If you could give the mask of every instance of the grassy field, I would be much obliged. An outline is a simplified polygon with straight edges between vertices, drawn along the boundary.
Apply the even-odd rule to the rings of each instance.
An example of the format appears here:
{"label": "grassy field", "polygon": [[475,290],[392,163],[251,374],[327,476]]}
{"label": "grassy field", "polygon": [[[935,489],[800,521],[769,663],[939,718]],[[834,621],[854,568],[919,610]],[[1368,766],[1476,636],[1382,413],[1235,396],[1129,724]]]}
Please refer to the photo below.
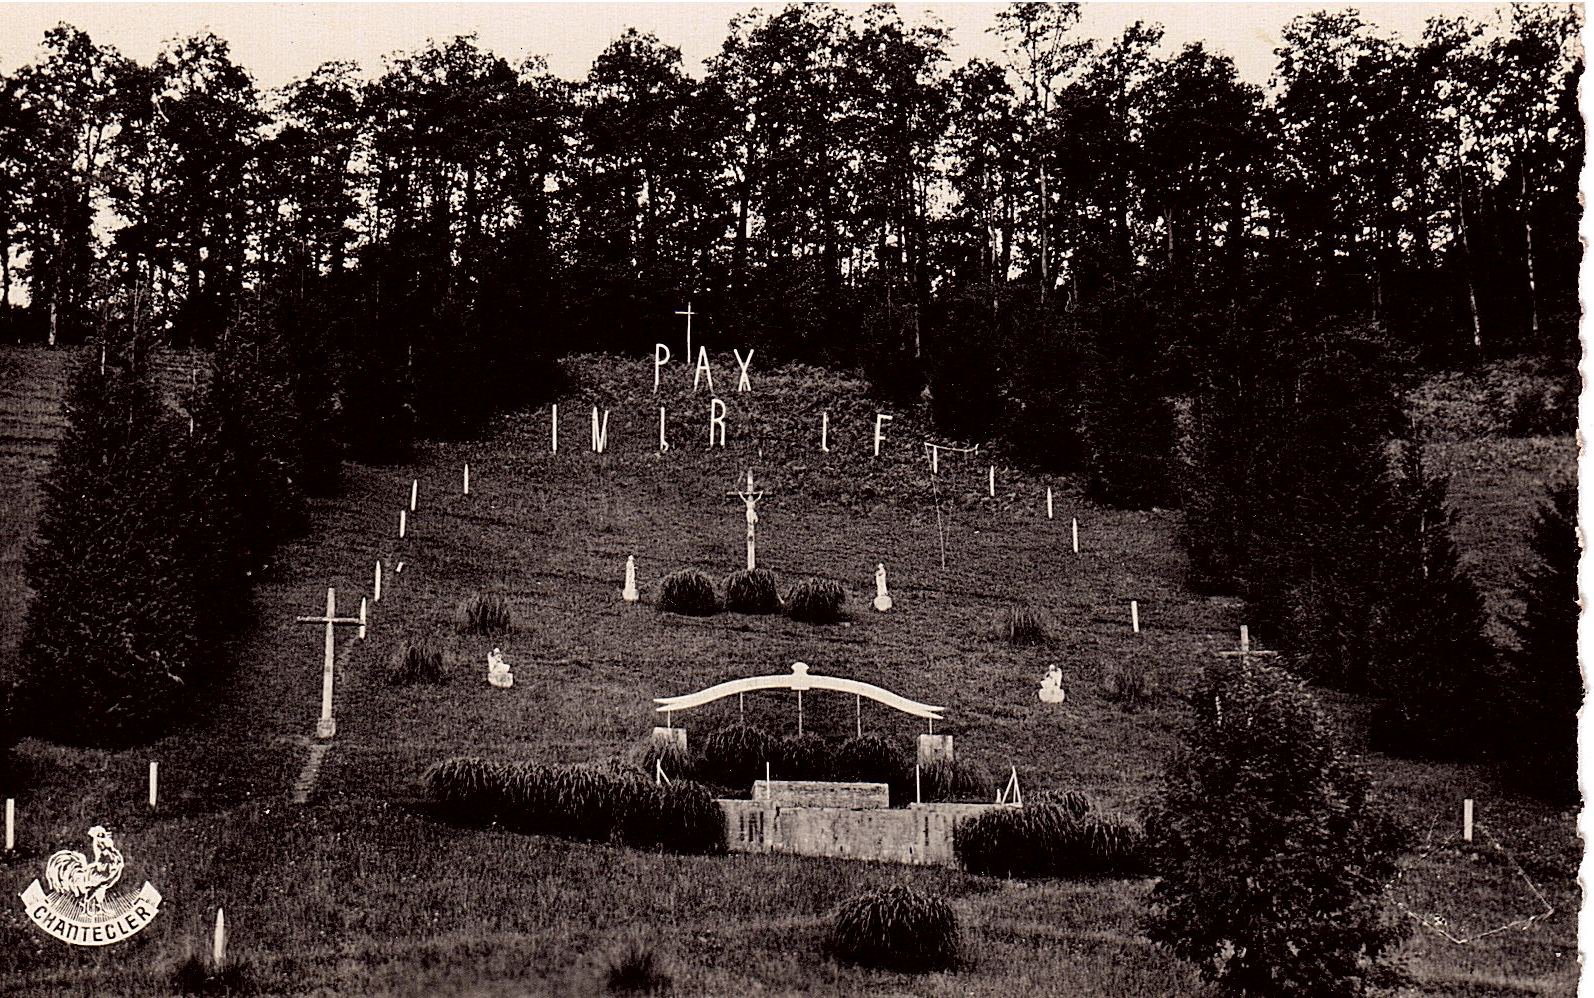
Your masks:
{"label": "grassy field", "polygon": [[[683,994],[1203,994],[1190,968],[1152,947],[1139,932],[1148,882],[1116,879],[1018,884],[936,870],[779,857],[677,857],[453,827],[419,808],[417,776],[430,761],[463,752],[572,762],[625,754],[643,742],[655,720],[651,700],[741,675],[788,672],[794,660],[943,706],[958,752],[999,776],[1015,765],[1025,788],[1080,788],[1107,807],[1133,813],[1152,791],[1185,716],[1181,697],[1216,651],[1234,646],[1240,606],[1186,592],[1178,513],[1106,511],[1082,501],[1076,482],[1033,478],[1009,469],[1016,455],[945,456],[935,481],[925,472],[923,413],[895,410],[881,457],[871,457],[875,409],[854,382],[812,368],[753,374],[754,394],[736,396],[729,356],[716,382],[728,405],[729,447],[706,449],[709,398],[678,365],[654,401],[651,364],[589,359],[572,362],[572,393],[560,403],[560,451],[550,453],[548,409],[506,416],[480,442],[430,445],[405,467],[348,466],[343,495],[315,505],[311,534],[286,548],[259,594],[259,625],[242,639],[238,672],[204,709],[207,723],[144,750],[110,754],[23,743],[29,783],[3,792],[19,799],[20,851],[0,860],[11,893],[21,892],[54,848],[83,848],[89,824],[109,824],[131,860],[123,884],[155,883],[168,900],[151,929],[109,952],[74,951],[28,926],[17,903],[0,908],[0,994],[167,994],[174,966],[205,945],[216,905],[226,908],[235,946],[262,991],[286,994],[585,994],[599,989],[606,957],[635,935],[656,947]],[[1421,995],[1571,994],[1576,977],[1577,842],[1572,817],[1505,791],[1486,770],[1367,757],[1383,793],[1436,847],[1415,858],[1392,896],[1478,930],[1540,910],[1522,880],[1493,853],[1457,849],[1461,797],[1478,798],[1480,819],[1557,909],[1531,927],[1460,946],[1420,929],[1398,955]],[[1464,436],[1436,445],[1453,482],[1462,545],[1497,611],[1526,552],[1522,540],[1536,482],[1571,468],[1571,441]],[[828,911],[861,888],[902,881],[951,896],[968,930],[972,964],[956,973],[914,979],[837,965],[820,948]],[[789,581],[810,573],[840,580],[849,592],[847,620],[826,628],[766,617],[683,618],[653,612],[651,584],[669,570],[696,565],[719,578],[744,562],[742,503],[726,495],[750,467],[768,495],[759,507],[759,562]],[[48,444],[20,446],[57,426],[62,353],[1,351],[5,527],[4,609],[11,620],[25,599],[16,567]],[[346,612],[369,592],[376,559],[388,569],[366,642],[340,637],[336,737],[307,805],[289,804],[288,791],[305,762],[318,701],[321,632],[292,618],[319,611],[329,584]],[[394,687],[385,680],[388,659],[408,640],[425,634],[449,645],[450,681],[438,687]],[[485,590],[504,593],[516,613],[513,633],[493,640],[464,635],[454,621],[460,602]],[[1153,673],[1157,692],[1150,706],[1129,714],[1102,695],[1103,670],[1123,659]],[[1002,610],[1022,601],[1048,617],[1052,644],[1015,648],[994,635]],[[804,699],[805,728],[839,736],[852,732],[854,704],[817,693]],[[747,718],[781,731],[796,727],[791,694],[748,697]],[[917,722],[866,704],[862,725],[910,747]],[[737,716],[735,700],[677,717],[690,733]],[[488,687],[484,659],[496,644],[516,673],[513,690]],[[1063,669],[1067,703],[1043,706],[1034,693],[1049,664]],[[869,608],[875,563],[886,563],[896,607],[884,615]],[[590,453],[592,404],[611,406],[608,454]],[[143,777],[150,758],[162,761],[162,807],[149,814]],[[1325,696],[1356,742],[1365,703]],[[412,478],[420,479],[420,507],[401,541],[396,522]],[[642,604],[619,600],[626,555],[637,557]],[[658,455],[658,406],[666,407],[671,451]],[[817,450],[821,411],[830,413],[829,454]],[[1078,516],[1082,553],[1069,551],[1068,520]],[[1130,633],[1129,600],[1139,601],[1142,634]],[[997,497],[986,496],[988,466],[998,465]],[[464,462],[471,463],[471,495],[459,494]],[[1045,518],[1046,487],[1054,488],[1056,519]]]}

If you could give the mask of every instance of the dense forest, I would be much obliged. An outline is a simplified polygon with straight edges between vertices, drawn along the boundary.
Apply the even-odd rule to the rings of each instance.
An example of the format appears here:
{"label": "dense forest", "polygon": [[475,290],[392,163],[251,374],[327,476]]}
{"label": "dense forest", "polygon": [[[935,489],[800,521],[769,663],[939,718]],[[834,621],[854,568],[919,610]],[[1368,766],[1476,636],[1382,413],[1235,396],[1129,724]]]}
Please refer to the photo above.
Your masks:
{"label": "dense forest", "polygon": [[[1079,474],[1101,503],[1184,507],[1192,586],[1247,596],[1258,633],[1288,649],[1312,680],[1381,697],[1373,736],[1387,749],[1439,756],[1491,749],[1474,726],[1485,701],[1509,707],[1497,737],[1552,727],[1527,768],[1566,774],[1571,716],[1555,698],[1571,648],[1512,666],[1482,637],[1483,606],[1450,541],[1444,479],[1429,472],[1403,400],[1413,373],[1527,354],[1565,386],[1524,419],[1569,432],[1577,389],[1578,172],[1583,159],[1577,8],[1514,5],[1491,21],[1435,17],[1418,40],[1387,38],[1352,11],[1313,13],[1289,22],[1266,88],[1241,81],[1231,60],[1196,43],[1169,52],[1160,27],[1139,22],[1107,41],[1080,36],[1078,4],[1016,3],[995,15],[1005,60],[951,65],[946,30],[904,23],[893,8],[802,5],[736,16],[701,79],[687,73],[678,48],[631,30],[608,45],[582,81],[558,79],[536,58],[514,67],[465,36],[390,57],[379,71],[338,61],[264,94],[213,34],[177,40],[145,66],[63,24],[45,35],[38,59],[0,82],[0,332],[29,342],[103,343],[111,365],[86,363],[73,390],[82,431],[59,458],[39,549],[71,546],[90,512],[67,457],[95,467],[141,462],[154,443],[92,431],[95,405],[135,405],[186,455],[155,477],[181,492],[184,466],[220,469],[208,494],[157,503],[214,522],[175,529],[165,559],[188,568],[173,590],[190,602],[263,568],[272,546],[303,518],[303,493],[334,488],[340,458],[399,459],[417,437],[469,433],[495,408],[533,401],[554,390],[559,355],[595,349],[643,355],[681,328],[673,313],[691,301],[708,347],[860,369],[884,401],[925,399],[948,438],[992,442],[1045,469]],[[137,380],[158,347],[211,349],[215,366],[186,445]],[[36,553],[30,655],[38,678],[69,657],[74,638],[52,614],[80,585],[56,554]],[[1524,600],[1564,623],[1566,576],[1547,572]],[[1546,551],[1568,535],[1565,500],[1545,513]],[[182,648],[150,652],[169,676]]]}

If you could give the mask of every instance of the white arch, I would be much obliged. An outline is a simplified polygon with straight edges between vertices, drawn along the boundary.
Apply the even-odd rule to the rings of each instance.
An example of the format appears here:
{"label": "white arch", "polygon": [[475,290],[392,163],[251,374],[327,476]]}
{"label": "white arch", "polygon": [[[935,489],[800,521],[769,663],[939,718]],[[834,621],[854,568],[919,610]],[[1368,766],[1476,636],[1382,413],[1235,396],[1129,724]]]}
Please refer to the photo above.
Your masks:
{"label": "white arch", "polygon": [[919,703],[874,685],[853,679],[809,674],[806,663],[795,662],[790,675],[770,675],[731,680],[684,696],[655,698],[657,712],[669,714],[676,711],[694,708],[736,694],[765,689],[787,689],[799,691],[822,689],[852,694],[870,699],[897,710],[928,720],[942,720],[941,712],[946,708]]}

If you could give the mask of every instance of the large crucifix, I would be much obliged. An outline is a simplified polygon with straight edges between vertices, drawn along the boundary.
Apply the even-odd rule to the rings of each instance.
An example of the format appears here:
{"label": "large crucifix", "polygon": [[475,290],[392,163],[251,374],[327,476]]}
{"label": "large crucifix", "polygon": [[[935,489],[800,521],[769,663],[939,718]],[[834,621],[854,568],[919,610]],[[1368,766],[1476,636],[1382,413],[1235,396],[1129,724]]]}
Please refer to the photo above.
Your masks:
{"label": "large crucifix", "polygon": [[301,623],[319,623],[325,625],[325,647],[322,689],[321,715],[317,722],[316,738],[329,739],[335,735],[335,723],[332,712],[333,685],[335,656],[335,626],[340,625],[358,625],[358,639],[364,639],[367,625],[365,601],[362,597],[359,617],[341,618],[336,616],[336,597],[334,588],[329,587],[327,591],[325,615],[319,617],[300,616],[295,619]]}
{"label": "large crucifix", "polygon": [[749,468],[745,488],[740,491],[726,493],[726,495],[740,498],[745,503],[747,534],[747,569],[750,571],[756,568],[755,543],[755,529],[757,521],[755,505],[764,495],[763,491],[754,491],[753,473]]}

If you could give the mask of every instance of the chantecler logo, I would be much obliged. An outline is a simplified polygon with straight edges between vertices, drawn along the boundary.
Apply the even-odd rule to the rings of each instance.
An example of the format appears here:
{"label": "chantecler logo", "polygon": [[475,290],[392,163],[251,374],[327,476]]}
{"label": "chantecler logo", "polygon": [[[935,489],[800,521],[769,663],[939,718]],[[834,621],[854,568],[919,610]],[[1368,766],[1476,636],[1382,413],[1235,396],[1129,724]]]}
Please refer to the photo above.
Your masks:
{"label": "chantecler logo", "polygon": [[21,895],[30,921],[49,934],[72,945],[101,946],[125,941],[154,920],[162,897],[147,881],[137,893],[110,894],[122,876],[125,860],[106,827],[96,825],[87,831],[92,844],[92,858],[74,850],[56,851],[45,863],[46,891],[36,879]]}

